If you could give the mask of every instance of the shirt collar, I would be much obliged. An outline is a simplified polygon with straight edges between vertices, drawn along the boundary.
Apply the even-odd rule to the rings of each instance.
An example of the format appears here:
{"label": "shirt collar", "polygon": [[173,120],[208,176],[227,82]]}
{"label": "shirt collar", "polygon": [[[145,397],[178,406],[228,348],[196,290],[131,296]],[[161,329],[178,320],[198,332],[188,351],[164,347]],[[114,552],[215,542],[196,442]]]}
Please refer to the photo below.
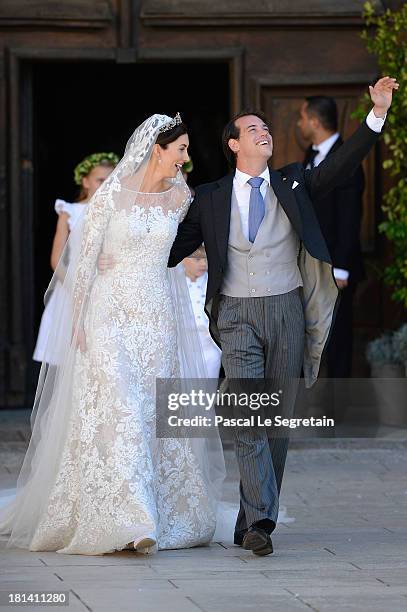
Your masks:
{"label": "shirt collar", "polygon": [[[235,175],[235,180],[239,186],[242,186],[248,182],[246,181],[251,180],[252,176],[248,174],[243,172],[236,168]],[[264,171],[258,176],[262,178],[263,178],[268,185],[270,185],[270,172],[268,167],[266,167]]]}
{"label": "shirt collar", "polygon": [[207,279],[207,272],[204,273],[204,274],[199,277],[194,281],[193,281],[188,277],[186,276],[187,283],[192,287],[202,288],[204,286]]}
{"label": "shirt collar", "polygon": [[320,155],[324,157],[326,156],[336,141],[339,137],[339,133],[335,133],[317,145],[312,145],[313,150],[318,150]]}

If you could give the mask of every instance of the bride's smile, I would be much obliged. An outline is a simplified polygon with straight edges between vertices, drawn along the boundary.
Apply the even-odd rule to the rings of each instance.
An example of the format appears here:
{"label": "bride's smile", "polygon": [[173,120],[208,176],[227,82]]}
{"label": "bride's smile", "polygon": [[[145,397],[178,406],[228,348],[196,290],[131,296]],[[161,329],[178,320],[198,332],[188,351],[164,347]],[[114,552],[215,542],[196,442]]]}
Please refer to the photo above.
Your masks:
{"label": "bride's smile", "polygon": [[185,162],[189,160],[188,152],[189,142],[189,138],[187,133],[180,135],[175,141],[167,142],[168,138],[164,132],[157,140],[157,143],[154,145],[151,157],[144,179],[142,186],[142,191],[149,193],[157,193],[168,189],[168,180],[173,180],[181,170]]}

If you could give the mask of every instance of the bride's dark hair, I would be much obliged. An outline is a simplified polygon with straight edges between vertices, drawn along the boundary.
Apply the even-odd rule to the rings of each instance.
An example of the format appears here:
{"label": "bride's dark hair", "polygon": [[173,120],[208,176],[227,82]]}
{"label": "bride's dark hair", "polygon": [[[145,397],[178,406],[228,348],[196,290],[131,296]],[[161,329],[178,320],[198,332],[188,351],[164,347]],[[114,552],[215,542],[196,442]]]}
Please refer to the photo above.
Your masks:
{"label": "bride's dark hair", "polygon": [[155,143],[158,144],[164,149],[166,149],[167,145],[175,141],[182,135],[187,133],[187,127],[184,123],[180,123],[173,128],[165,131],[159,134]]}

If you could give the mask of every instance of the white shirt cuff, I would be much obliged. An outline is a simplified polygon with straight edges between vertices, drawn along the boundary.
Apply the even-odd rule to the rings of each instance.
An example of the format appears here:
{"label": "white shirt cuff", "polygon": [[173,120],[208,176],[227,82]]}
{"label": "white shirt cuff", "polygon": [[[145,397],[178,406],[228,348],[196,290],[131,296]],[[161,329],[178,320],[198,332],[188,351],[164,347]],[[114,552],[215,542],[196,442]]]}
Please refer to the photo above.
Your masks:
{"label": "white shirt cuff", "polygon": [[386,120],[387,112],[384,118],[380,118],[376,117],[372,109],[367,116],[366,121],[367,124],[370,129],[375,132],[380,133]]}
{"label": "white shirt cuff", "polygon": [[349,276],[349,271],[343,269],[337,268],[333,268],[333,271],[335,279],[340,280],[348,280]]}

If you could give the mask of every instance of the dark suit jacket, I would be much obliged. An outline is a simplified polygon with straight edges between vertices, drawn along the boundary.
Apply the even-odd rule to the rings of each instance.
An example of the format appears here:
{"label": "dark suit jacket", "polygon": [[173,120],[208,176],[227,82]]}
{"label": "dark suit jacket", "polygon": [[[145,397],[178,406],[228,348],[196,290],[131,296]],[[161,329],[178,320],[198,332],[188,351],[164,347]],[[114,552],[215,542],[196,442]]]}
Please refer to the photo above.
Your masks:
{"label": "dark suit jacket", "polygon": [[[360,232],[363,208],[362,207],[362,199],[365,183],[363,168],[359,165],[353,175],[349,176],[339,185],[324,197],[313,199],[314,208],[334,266],[350,271],[349,282],[354,285],[364,278],[365,274],[360,243]],[[344,142],[340,136],[326,155],[333,155],[341,146]],[[307,151],[304,161],[304,168],[307,167],[312,149],[311,146]]]}
{"label": "dark suit jacket", "polygon": [[[270,170],[271,184],[280,203],[301,240],[303,251],[299,258],[304,284],[304,303],[306,322],[306,337],[310,339],[306,349],[308,363],[303,374],[312,382],[316,380],[321,355],[332,323],[333,311],[338,292],[333,278],[329,251],[321,231],[312,202],[324,197],[343,182],[344,178],[352,174],[378,139],[378,134],[370,129],[365,122],[358,129],[337,151],[326,158],[316,169],[306,171],[301,163],[289,164],[278,170]],[[213,338],[220,343],[216,325],[218,297],[227,263],[227,257],[233,181],[233,172],[217,181],[197,187],[194,200],[184,220],[179,226],[177,235],[171,250],[168,264],[171,268],[193,252],[204,242],[208,260],[208,281],[205,310],[210,318],[210,328]],[[319,330],[318,321],[323,321]],[[294,181],[299,184],[293,189]]]}

